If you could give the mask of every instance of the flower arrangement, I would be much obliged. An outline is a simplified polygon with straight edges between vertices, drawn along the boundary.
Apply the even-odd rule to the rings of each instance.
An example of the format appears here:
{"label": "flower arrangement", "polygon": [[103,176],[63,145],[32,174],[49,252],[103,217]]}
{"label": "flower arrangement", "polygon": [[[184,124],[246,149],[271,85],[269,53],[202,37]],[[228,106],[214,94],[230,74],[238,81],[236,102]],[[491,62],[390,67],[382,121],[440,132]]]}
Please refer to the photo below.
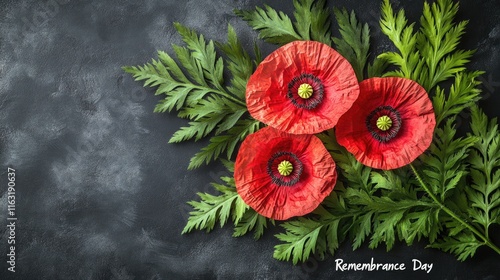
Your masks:
{"label": "flower arrangement", "polygon": [[[480,246],[486,246],[500,254],[500,249],[491,239],[491,225],[500,224],[500,136],[496,119],[489,120],[476,104],[481,96],[478,78],[483,72],[468,70],[466,66],[474,51],[457,49],[467,23],[453,21],[459,6],[451,0],[436,0],[433,4],[425,3],[419,29],[408,23],[403,10],[395,12],[388,0],[382,1],[380,27],[396,50],[370,56],[370,28],[357,20],[355,13],[340,9],[333,10],[340,37],[333,37],[331,31],[331,11],[322,0],[294,0],[294,19],[267,6],[249,11],[235,11],[238,15],[257,31],[260,39],[279,47],[263,59],[257,44],[252,55],[243,48],[233,28],[229,24],[227,43],[213,42],[178,23],[174,25],[187,46],[173,45],[175,58],[160,50],[157,59],[143,66],[123,68],[146,85],[157,88],[155,93],[166,97],[155,107],[155,112],[177,111],[179,117],[189,119],[189,125],[178,130],[168,142],[172,143],[209,137],[209,144],[191,158],[189,170],[219,159],[234,176],[221,178],[225,184],[212,184],[219,195],[199,193],[200,201],[189,202],[193,209],[182,233],[198,230],[211,231],[217,222],[222,226],[232,222],[235,237],[253,232],[256,239],[262,236],[267,226],[279,224],[285,231],[275,236],[282,243],[275,246],[274,257],[279,260],[306,261],[313,252],[322,258],[327,253],[334,254],[340,243],[349,240],[355,250],[367,241],[371,249],[384,244],[389,251],[397,240],[410,245],[416,240],[427,239],[430,248],[436,248],[455,254],[460,261],[472,257]],[[471,113],[470,133],[459,137],[455,128],[458,114],[465,110]],[[230,75],[230,81],[224,81],[224,71]]]}

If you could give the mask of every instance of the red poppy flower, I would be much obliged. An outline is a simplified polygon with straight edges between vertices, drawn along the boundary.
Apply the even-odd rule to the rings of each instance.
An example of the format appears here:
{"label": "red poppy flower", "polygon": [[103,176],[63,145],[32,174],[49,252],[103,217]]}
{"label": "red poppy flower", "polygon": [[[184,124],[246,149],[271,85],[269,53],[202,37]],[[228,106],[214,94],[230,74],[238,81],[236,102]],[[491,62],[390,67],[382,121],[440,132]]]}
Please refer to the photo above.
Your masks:
{"label": "red poppy flower", "polygon": [[371,78],[360,83],[360,93],[359,97],[350,110],[341,117],[336,127],[337,141],[354,155],[356,159],[365,165],[375,168],[388,170],[401,167],[410,163],[425,151],[431,144],[434,130],[436,123],[432,104],[425,89],[412,80],[394,77],[386,78]]}
{"label": "red poppy flower", "polygon": [[249,113],[256,119],[268,125],[283,131],[294,134],[314,134],[334,127],[340,116],[350,108],[358,96],[359,92],[358,82],[354,71],[350,63],[337,52],[326,44],[313,41],[295,41],[279,48],[264,59],[259,65],[247,83],[246,94],[246,101]]}
{"label": "red poppy flower", "polygon": [[291,217],[304,215],[314,210],[333,189],[337,178],[334,161],[320,140],[315,135],[292,135],[275,129],[271,127],[266,127],[246,137],[240,148],[236,159],[234,175],[237,192],[246,203],[261,215],[278,220],[284,220]]}

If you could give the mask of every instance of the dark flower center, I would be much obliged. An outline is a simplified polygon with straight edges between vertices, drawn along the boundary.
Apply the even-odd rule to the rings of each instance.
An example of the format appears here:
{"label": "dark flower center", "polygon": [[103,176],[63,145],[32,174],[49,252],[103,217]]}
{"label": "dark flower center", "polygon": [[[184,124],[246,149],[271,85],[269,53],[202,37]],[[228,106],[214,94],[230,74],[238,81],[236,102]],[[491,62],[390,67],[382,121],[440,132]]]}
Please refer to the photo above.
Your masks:
{"label": "dark flower center", "polygon": [[310,110],[315,108],[322,102],[324,94],[324,87],[319,78],[311,74],[302,74],[299,76],[294,78],[289,82],[288,87],[288,91],[287,96],[296,107]]}
{"label": "dark flower center", "polygon": [[400,113],[390,106],[379,106],[369,114],[366,120],[366,124],[367,128],[375,139],[380,142],[384,143],[396,137],[401,127],[402,122],[401,118]]}
{"label": "dark flower center", "polygon": [[298,182],[303,171],[303,164],[296,155],[290,152],[277,152],[269,159],[267,167],[267,171],[272,180],[273,183],[280,186],[293,186]]}

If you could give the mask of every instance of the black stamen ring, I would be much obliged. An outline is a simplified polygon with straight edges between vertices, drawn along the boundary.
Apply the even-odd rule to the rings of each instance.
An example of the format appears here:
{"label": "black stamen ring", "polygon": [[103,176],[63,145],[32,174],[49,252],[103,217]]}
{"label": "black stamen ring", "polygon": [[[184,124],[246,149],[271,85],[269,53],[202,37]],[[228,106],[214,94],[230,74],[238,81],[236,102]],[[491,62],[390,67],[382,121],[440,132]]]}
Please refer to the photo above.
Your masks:
{"label": "black stamen ring", "polygon": [[[382,143],[388,142],[390,140],[396,137],[401,128],[402,122],[401,116],[399,112],[390,106],[379,106],[374,110],[370,113],[366,119],[366,124],[367,128],[373,137],[378,141]],[[388,116],[392,121],[392,126],[388,130],[384,131],[378,128],[376,124],[378,118],[385,115]]]}
{"label": "black stamen ring", "polygon": [[[302,74],[299,76],[294,78],[289,82],[288,87],[288,91],[287,96],[291,101],[297,108],[301,108],[309,110],[316,108],[322,102],[324,95],[324,86],[319,78],[311,74]],[[298,89],[300,85],[305,83],[311,85],[313,89],[313,93],[311,97],[307,99],[304,99],[298,95]]]}
{"label": "black stamen ring", "polygon": [[[269,160],[267,166],[267,172],[271,179],[274,184],[281,186],[293,186],[298,182],[303,171],[303,165],[299,158],[293,153],[289,152],[276,152]],[[286,160],[291,162],[293,166],[293,170],[291,174],[287,176],[282,176],[284,175],[279,174],[277,167],[281,161]]]}

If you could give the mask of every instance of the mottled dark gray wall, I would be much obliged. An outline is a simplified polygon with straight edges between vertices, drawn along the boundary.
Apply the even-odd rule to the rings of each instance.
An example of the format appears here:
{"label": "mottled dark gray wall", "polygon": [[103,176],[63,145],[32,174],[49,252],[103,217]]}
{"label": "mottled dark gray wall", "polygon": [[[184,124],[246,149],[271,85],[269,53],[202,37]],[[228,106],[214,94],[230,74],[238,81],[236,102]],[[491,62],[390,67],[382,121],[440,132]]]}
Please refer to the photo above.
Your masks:
{"label": "mottled dark gray wall", "polygon": [[[224,41],[227,23],[232,23],[249,51],[256,36],[247,25],[232,14],[233,9],[251,8],[265,1],[200,0],[182,1],[169,0],[123,1],[43,0],[0,0],[0,173],[0,223],[3,234],[0,240],[0,279],[368,279],[385,277],[416,279],[499,279],[497,269],[500,258],[487,250],[480,250],[474,259],[461,264],[450,255],[429,249],[420,244],[410,247],[399,245],[389,254],[382,248],[376,250],[362,249],[352,252],[348,243],[343,245],[336,256],[321,262],[315,260],[296,266],[272,259],[273,247],[278,242],[273,236],[280,229],[272,229],[257,243],[250,237],[231,238],[232,228],[216,229],[211,235],[203,232],[180,235],[190,209],[184,202],[197,198],[195,192],[212,191],[208,183],[227,173],[217,163],[191,172],[186,170],[190,157],[206,143],[167,144],[169,137],[184,123],[173,114],[153,114],[153,107],[159,99],[121,70],[121,66],[142,64],[154,57],[157,49],[172,53],[171,44],[181,42],[171,23],[177,21],[202,33],[209,39]],[[462,1],[461,18],[471,20],[464,41],[464,48],[479,48],[471,67],[485,70],[485,110],[491,116],[500,115],[498,108],[500,85],[500,2],[491,1]],[[410,262],[414,258],[434,263],[434,270],[428,275],[423,272],[387,273],[335,272],[334,258],[342,258],[350,262],[367,262],[372,256],[379,262]],[[8,167],[16,169],[16,273],[7,272],[6,256],[7,252],[7,199],[6,188]],[[360,19],[377,28],[379,0],[336,0],[329,4],[356,10]],[[398,7],[404,6],[414,21],[420,13],[423,1],[392,1]],[[387,49],[388,45],[379,32],[373,31],[377,41],[374,53]],[[266,1],[275,7],[291,12],[291,1]],[[262,44],[266,55],[272,50],[272,46]]]}

